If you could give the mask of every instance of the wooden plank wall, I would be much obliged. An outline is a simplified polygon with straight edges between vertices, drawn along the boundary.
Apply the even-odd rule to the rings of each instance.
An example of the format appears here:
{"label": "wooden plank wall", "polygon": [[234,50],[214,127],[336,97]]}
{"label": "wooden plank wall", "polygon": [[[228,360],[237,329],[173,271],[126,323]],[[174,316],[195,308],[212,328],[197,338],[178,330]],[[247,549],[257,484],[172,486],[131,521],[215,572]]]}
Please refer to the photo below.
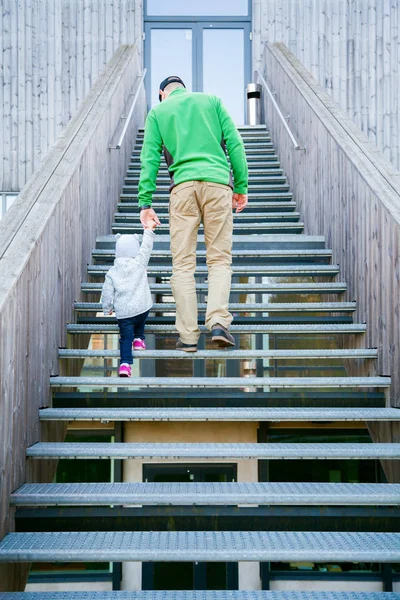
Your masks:
{"label": "wooden plank wall", "polygon": [[[347,300],[357,300],[356,321],[367,323],[367,337],[346,342],[352,347],[357,343],[378,348],[379,354],[378,362],[356,365],[361,375],[373,367],[378,375],[390,375],[393,381],[390,392],[390,405],[400,407],[400,287],[399,264],[400,238],[400,175],[394,168],[321,87],[290,51],[282,43],[265,46],[264,62],[267,81],[283,114],[290,116],[289,125],[302,146],[306,146],[306,152],[296,151],[273,106],[264,93],[266,121],[305,226],[305,234],[326,235],[326,245],[333,250],[332,262],[340,265],[340,279],[348,283]],[[400,426],[383,424],[372,429],[375,441],[398,441],[400,437]],[[395,463],[385,467],[392,480],[400,481],[400,472]]]}
{"label": "wooden plank wall", "polygon": [[142,0],[0,0],[0,120],[0,191],[20,191],[84,99],[107,63],[121,44],[136,44],[142,62],[142,39],[143,29]]}
{"label": "wooden plank wall", "polygon": [[[97,235],[109,233],[113,216],[125,175],[138,127],[143,126],[146,108],[145,92],[143,86],[121,150],[110,150],[108,146],[114,144],[125,122],[121,118],[128,110],[138,83],[141,68],[136,46],[121,46],[98,79],[76,115],[65,129],[54,147],[0,223],[0,538],[13,528],[13,515],[9,508],[9,494],[25,481],[49,481],[52,476],[54,465],[25,461],[25,448],[40,439],[38,408],[51,404],[49,376],[58,372],[57,348],[66,346],[66,324],[73,319],[73,302],[81,297],[80,289]],[[0,591],[20,589],[24,582],[18,569],[10,565],[0,565]],[[47,431],[43,427],[41,436],[46,439]],[[57,439],[62,439],[62,430]]]}
{"label": "wooden plank wall", "polygon": [[262,61],[264,43],[283,42],[314,76],[320,84],[329,94],[378,147],[391,162],[400,170],[400,152],[399,148],[400,134],[400,75],[399,71],[400,55],[400,3],[395,0],[253,0],[253,68],[258,69]]}

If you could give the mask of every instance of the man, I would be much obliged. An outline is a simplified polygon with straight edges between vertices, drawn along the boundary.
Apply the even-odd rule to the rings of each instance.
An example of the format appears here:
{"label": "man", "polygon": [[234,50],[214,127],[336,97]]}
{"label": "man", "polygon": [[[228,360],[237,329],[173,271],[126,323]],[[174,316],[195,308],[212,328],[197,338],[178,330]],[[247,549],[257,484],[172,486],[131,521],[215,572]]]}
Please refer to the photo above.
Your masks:
{"label": "man", "polygon": [[[150,227],[153,221],[159,226],[160,221],[151,206],[163,147],[171,179],[170,214],[170,232],[173,269],[171,285],[176,304],[176,326],[180,336],[176,348],[188,352],[196,352],[200,332],[198,327],[195,279],[197,234],[200,223],[203,222],[208,272],[208,298],[205,324],[212,334],[212,340],[220,347],[235,346],[235,341],[229,330],[232,319],[228,306],[231,283],[231,255],[233,222],[232,207],[241,212],[247,204],[248,174],[244,145],[235,125],[218,97],[201,93],[189,93],[180,77],[172,76],[165,79],[160,85],[159,97],[161,104],[151,110],[147,117],[141,159],[142,165],[139,184],[139,197],[140,217],[144,228]],[[234,188],[231,182],[229,166],[225,152],[225,143],[229,154],[234,180]]]}

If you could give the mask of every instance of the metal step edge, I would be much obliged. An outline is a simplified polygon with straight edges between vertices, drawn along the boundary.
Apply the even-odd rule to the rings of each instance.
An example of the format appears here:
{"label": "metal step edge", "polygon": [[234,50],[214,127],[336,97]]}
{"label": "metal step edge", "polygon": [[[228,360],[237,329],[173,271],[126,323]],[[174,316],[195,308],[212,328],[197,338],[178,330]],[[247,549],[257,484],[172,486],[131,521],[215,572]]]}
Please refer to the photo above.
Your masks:
{"label": "metal step edge", "polygon": [[355,562],[400,563],[400,533],[352,532],[242,532],[217,531],[197,532],[168,531],[116,532],[81,532],[19,533],[9,533],[0,543],[0,562],[70,562],[139,561],[168,562],[219,561],[226,562],[249,561],[264,562],[272,561]]}
{"label": "metal step edge", "polygon": [[285,591],[191,591],[136,591],[132,592],[122,591],[76,592],[0,592],[0,600],[400,600],[400,594],[387,592],[322,592],[307,592]]}
{"label": "metal step edge", "polygon": [[[325,236],[310,235],[302,234],[284,234],[277,236],[270,234],[260,234],[249,239],[248,235],[242,235],[234,235],[233,239],[233,243],[246,242],[250,244],[254,244],[254,242],[291,243],[289,242],[304,243],[306,242],[312,244],[314,243],[325,244]],[[112,242],[115,244],[115,234],[107,234],[98,236],[97,235],[96,242]],[[156,236],[155,243],[160,242],[169,242],[170,238],[168,235],[163,234]],[[204,242],[204,235],[198,236],[198,241]],[[320,249],[325,250],[325,247]]]}
{"label": "metal step edge", "polygon": [[[288,211],[286,212],[273,212],[251,213],[244,213],[233,214],[233,218],[241,219],[246,220],[256,218],[262,219],[275,218],[279,219],[280,218],[300,218],[300,213],[295,211],[290,212]],[[140,215],[139,211],[133,213],[123,212],[115,212],[113,217],[121,217],[133,219],[140,221]]]}
{"label": "metal step edge", "polygon": [[[290,303],[285,302],[281,303],[229,303],[229,310],[239,312],[354,312],[356,309],[356,302],[331,302],[323,303],[319,302],[301,303]],[[98,312],[102,311],[102,304],[99,302],[74,302],[74,310],[81,312]],[[175,303],[157,303],[152,306],[151,312],[175,311],[176,307]],[[198,303],[198,311],[205,311],[207,305],[204,303]]]}
{"label": "metal step edge", "polygon": [[[276,168],[275,171],[268,170],[268,173],[260,172],[258,175],[253,172],[249,178],[249,185],[253,185],[257,181],[267,181],[271,178],[275,178],[275,177],[287,179],[283,172],[283,168]],[[137,169],[128,168],[126,178],[133,179],[139,181],[140,177],[140,171]],[[167,170],[164,172],[160,173],[160,170],[157,175],[157,181],[164,181],[170,184],[171,180]],[[138,171],[138,175],[129,173],[133,170]]]}
{"label": "metal step edge", "polygon": [[[230,330],[232,334],[244,333],[249,334],[263,333],[298,334],[310,334],[314,335],[319,334],[357,334],[366,332],[366,324],[354,323],[356,324],[330,324],[286,325],[281,324],[277,325],[273,324],[269,325],[231,325]],[[113,333],[118,333],[118,324],[102,325],[67,324],[67,331],[70,333],[92,333],[96,332]],[[175,325],[148,325],[145,330],[149,333],[168,333],[175,334],[176,330]],[[208,329],[204,326],[199,326],[200,332],[208,332]]]}
{"label": "metal step edge", "polygon": [[[255,231],[272,231],[276,230],[278,232],[303,231],[304,229],[304,222],[285,222],[255,223],[247,223],[234,222],[233,227],[233,231],[244,230],[248,230],[251,235]],[[131,230],[139,233],[143,233],[143,227],[140,222],[136,223],[112,222],[111,227],[112,231],[117,230]],[[169,231],[170,229],[169,224],[163,223],[157,226],[157,231]],[[203,226],[200,224],[199,231],[203,231]]]}
{"label": "metal step edge", "polygon": [[[326,249],[278,250],[267,250],[259,249],[256,254],[257,258],[266,257],[281,258],[298,258],[302,257],[321,258],[332,258],[332,249]],[[249,257],[253,258],[255,254],[254,250],[237,250],[233,249],[232,254],[233,258],[240,257]],[[98,256],[110,257],[115,258],[115,250],[101,249],[93,249],[92,254]],[[160,250],[154,249],[151,255],[153,259],[168,257],[172,259],[172,254],[170,250]],[[196,254],[197,258],[202,257],[206,257],[206,250],[198,250]]]}
{"label": "metal step edge", "polygon": [[[277,209],[276,212],[272,211],[271,210],[271,214],[275,214],[281,210],[286,214],[286,213],[294,211],[296,207],[296,203],[293,201],[286,201],[272,202],[260,202],[255,205],[249,205],[246,209],[246,213],[240,213],[243,214],[248,214],[247,212],[249,208],[254,209],[254,210],[260,208],[260,210],[265,209],[267,210],[272,209]],[[133,215],[139,213],[139,208],[137,202],[132,203],[128,202],[120,202],[117,206],[119,213],[121,209],[131,210]],[[153,208],[159,210],[168,210],[169,206],[167,202],[153,202],[152,205]],[[257,214],[253,212],[252,215]],[[291,209],[289,210],[283,210],[285,209]]]}
{"label": "metal step edge", "polygon": [[[232,265],[232,275],[251,276],[262,274],[265,276],[282,276],[286,277],[313,276],[326,276],[333,277],[339,274],[340,269],[339,265],[332,264],[328,265],[311,263],[308,265],[286,264],[280,265]],[[172,266],[168,265],[156,265],[150,263],[146,270],[149,276],[156,275],[166,277],[172,273]],[[88,265],[87,270],[88,275],[99,276],[104,275],[112,268],[113,264],[98,264],[94,265]],[[197,275],[207,276],[209,272],[207,265],[197,265],[194,274]]]}
{"label": "metal step edge", "polygon": [[321,421],[400,421],[400,409],[392,408],[379,409],[327,408],[318,409],[282,408],[193,408],[147,408],[143,409],[135,408],[125,408],[105,409],[93,408],[73,408],[69,409],[53,408],[47,408],[39,410],[39,419],[45,421],[100,421],[104,422],[115,421],[229,421],[257,422],[308,421],[316,422]]}
{"label": "metal step edge", "polygon": [[[251,180],[252,175],[256,173],[263,175],[271,169],[280,169],[283,171],[280,161],[278,160],[271,160],[266,163],[258,164],[254,162],[248,163],[248,167],[249,179]],[[134,172],[140,174],[141,168],[141,164],[139,158],[132,160],[128,163],[127,172]],[[169,176],[168,168],[164,161],[162,161],[158,171],[158,175],[164,175]]]}
{"label": "metal step edge", "polygon": [[[252,360],[260,358],[275,360],[283,359],[286,360],[297,360],[301,359],[308,360],[345,359],[375,359],[378,355],[377,349],[369,349],[333,350],[327,349],[309,350],[224,350],[199,350],[196,352],[195,359],[231,359]],[[119,350],[99,350],[77,349],[60,349],[58,356],[63,359],[72,358],[119,358]],[[193,356],[189,353],[176,350],[148,350],[133,352],[133,357],[139,359],[163,359],[172,358],[182,360],[193,360]]]}
{"label": "metal step edge", "polygon": [[123,388],[209,388],[246,388],[254,387],[258,388],[267,387],[277,389],[307,389],[316,388],[320,389],[345,388],[357,389],[364,388],[389,388],[392,380],[388,377],[323,377],[202,377],[134,377],[130,378],[108,377],[72,377],[54,376],[49,378],[51,388],[70,387],[77,387],[108,388],[112,387]]}
{"label": "metal step edge", "polygon": [[[262,191],[253,192],[251,191],[247,194],[249,202],[252,202],[258,199],[262,200],[267,198],[276,199],[280,198],[291,199],[293,198],[293,193],[288,189],[287,191],[283,190],[276,189],[275,185],[270,191],[260,192]],[[153,195],[153,200],[168,200],[170,194],[161,194],[156,191]],[[137,194],[133,191],[132,193],[121,192],[120,198],[136,198]]]}
{"label": "metal step edge", "polygon": [[74,459],[79,458],[106,459],[110,458],[123,459],[179,459],[183,458],[198,459],[229,459],[264,460],[333,459],[352,460],[357,459],[370,460],[381,459],[396,460],[400,459],[400,443],[360,443],[312,444],[302,443],[280,444],[276,443],[256,444],[234,443],[236,444],[196,443],[191,444],[167,443],[70,443],[65,442],[55,443],[38,442],[27,448],[26,454],[28,458],[40,459],[47,458],[51,459],[60,458]]}
{"label": "metal step edge", "polygon": [[160,504],[205,505],[210,504],[307,505],[400,505],[400,484],[340,483],[257,482],[253,483],[243,482],[215,483],[129,483],[34,483],[24,484],[11,495],[11,504],[18,506],[83,505],[120,504],[122,499],[125,504],[152,505]]}
{"label": "metal step edge", "polygon": [[[342,282],[333,283],[290,284],[235,284],[231,284],[231,294],[244,293],[251,293],[260,292],[266,294],[288,293],[305,294],[344,293],[347,289],[347,284]],[[172,294],[170,284],[154,284],[150,283],[150,290],[154,293],[159,293]],[[102,288],[102,284],[98,283],[82,282],[81,289],[82,292],[101,292]],[[208,284],[203,284],[196,284],[196,290],[201,291],[208,291]]]}

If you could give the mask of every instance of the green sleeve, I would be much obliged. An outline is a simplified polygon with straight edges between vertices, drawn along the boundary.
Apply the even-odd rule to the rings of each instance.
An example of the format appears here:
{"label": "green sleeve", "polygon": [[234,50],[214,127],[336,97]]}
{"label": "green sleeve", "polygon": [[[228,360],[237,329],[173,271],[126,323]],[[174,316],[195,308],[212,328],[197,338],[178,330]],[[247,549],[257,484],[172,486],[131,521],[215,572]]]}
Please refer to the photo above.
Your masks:
{"label": "green sleeve", "polygon": [[222,130],[223,135],[229,155],[233,172],[234,184],[234,192],[240,194],[247,194],[248,190],[248,169],[245,151],[243,141],[231,117],[219,98],[216,98],[217,102],[217,110]]}
{"label": "green sleeve", "polygon": [[141,171],[140,173],[138,201],[139,207],[146,205],[151,206],[153,193],[156,189],[156,183],[161,157],[162,148],[163,144],[156,117],[153,111],[150,111],[146,120],[143,146],[140,158],[141,160]]}

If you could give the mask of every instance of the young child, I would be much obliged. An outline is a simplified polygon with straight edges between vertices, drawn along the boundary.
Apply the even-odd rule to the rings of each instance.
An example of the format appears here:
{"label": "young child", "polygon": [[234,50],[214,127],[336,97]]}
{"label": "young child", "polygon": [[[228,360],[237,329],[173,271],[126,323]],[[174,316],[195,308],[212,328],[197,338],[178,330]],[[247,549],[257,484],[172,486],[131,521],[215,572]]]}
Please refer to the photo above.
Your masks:
{"label": "young child", "polygon": [[140,247],[137,235],[125,235],[117,234],[116,239],[115,258],[114,265],[105,276],[101,300],[104,314],[111,314],[114,308],[118,323],[120,335],[120,356],[119,377],[131,377],[131,365],[133,361],[132,352],[132,342],[134,350],[146,350],[144,330],[146,319],[153,303],[147,278],[147,267],[152,250],[155,234],[153,229],[144,229],[142,243]]}

